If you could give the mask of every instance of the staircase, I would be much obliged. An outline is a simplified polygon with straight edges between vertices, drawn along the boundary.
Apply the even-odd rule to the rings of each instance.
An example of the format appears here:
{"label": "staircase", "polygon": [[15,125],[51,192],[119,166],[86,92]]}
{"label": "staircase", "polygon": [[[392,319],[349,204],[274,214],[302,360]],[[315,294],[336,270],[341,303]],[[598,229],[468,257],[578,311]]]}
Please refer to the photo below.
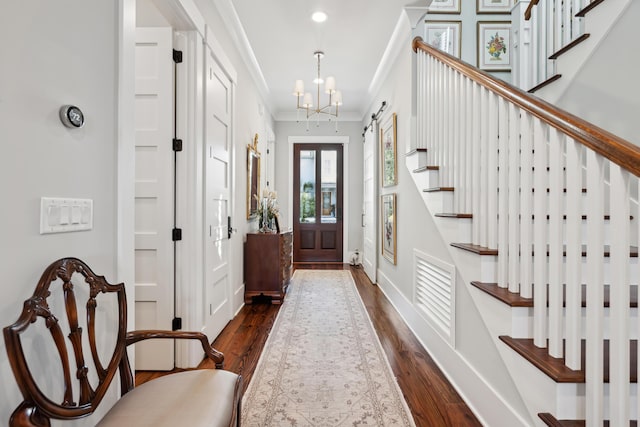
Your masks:
{"label": "staircase", "polygon": [[593,53],[601,44],[611,29],[627,10],[633,0],[545,0],[541,2],[537,0],[522,0],[517,2],[512,14],[514,36],[521,41],[514,45],[514,55],[518,69],[513,72],[513,84],[550,102],[555,103],[563,96],[577,74],[592,57]]}
{"label": "staircase", "polygon": [[531,416],[542,426],[570,426],[635,425],[638,409],[637,366],[638,312],[638,241],[640,148],[495,78],[416,39],[413,44],[417,57],[416,148],[406,156],[406,163],[464,281],[475,290],[472,296]]}

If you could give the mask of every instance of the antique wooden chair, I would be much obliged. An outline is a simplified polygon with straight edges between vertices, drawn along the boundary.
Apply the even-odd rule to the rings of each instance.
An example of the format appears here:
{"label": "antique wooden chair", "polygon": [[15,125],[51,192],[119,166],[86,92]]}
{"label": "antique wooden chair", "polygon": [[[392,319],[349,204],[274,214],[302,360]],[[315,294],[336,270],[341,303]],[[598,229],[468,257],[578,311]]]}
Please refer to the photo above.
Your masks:
{"label": "antique wooden chair", "polygon": [[[126,332],[127,308],[124,284],[110,285],[103,276],[97,276],[81,259],[65,258],[54,262],[44,271],[32,297],[25,301],[21,315],[17,321],[3,330],[9,360],[23,399],[10,418],[9,426],[50,426],[50,419],[71,420],[91,415],[98,408],[118,369],[121,385],[121,397],[99,422],[100,426],[152,426],[198,425],[217,426],[239,426],[242,377],[222,369],[224,355],[212,348],[204,334],[196,332],[145,330]],[[150,338],[191,339],[199,340],[207,357],[215,361],[216,369],[189,370],[160,377],[134,388],[134,378],[127,355],[127,345]],[[101,331],[113,326],[114,337],[110,342],[102,336],[95,337],[98,324]],[[82,294],[87,300],[84,308],[77,303]],[[53,386],[56,375],[60,383],[57,388]],[[109,307],[114,309],[110,318],[106,311]],[[85,357],[85,353],[90,353],[90,361]],[[67,342],[64,332],[68,327]],[[68,356],[73,352],[73,362]]]}

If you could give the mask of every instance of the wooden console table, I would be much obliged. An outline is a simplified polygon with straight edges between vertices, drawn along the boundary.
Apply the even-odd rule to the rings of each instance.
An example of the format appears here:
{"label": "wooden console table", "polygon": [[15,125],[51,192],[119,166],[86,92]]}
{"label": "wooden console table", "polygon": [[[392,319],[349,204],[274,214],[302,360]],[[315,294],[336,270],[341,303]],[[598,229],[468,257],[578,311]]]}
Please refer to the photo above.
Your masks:
{"label": "wooden console table", "polygon": [[282,304],[291,276],[292,265],[293,235],[292,230],[279,233],[247,233],[245,264],[246,279],[245,284],[245,304],[253,303],[253,297],[260,296],[270,296],[273,304]]}

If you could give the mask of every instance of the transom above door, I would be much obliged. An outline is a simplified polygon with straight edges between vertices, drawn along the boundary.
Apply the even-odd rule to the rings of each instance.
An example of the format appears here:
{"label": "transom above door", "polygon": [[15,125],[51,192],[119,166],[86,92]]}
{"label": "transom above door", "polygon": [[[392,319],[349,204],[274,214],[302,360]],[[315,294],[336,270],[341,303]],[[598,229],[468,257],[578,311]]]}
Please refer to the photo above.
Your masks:
{"label": "transom above door", "polygon": [[293,192],[294,196],[293,213],[294,247],[294,262],[342,262],[343,252],[343,144],[294,144],[294,169]]}

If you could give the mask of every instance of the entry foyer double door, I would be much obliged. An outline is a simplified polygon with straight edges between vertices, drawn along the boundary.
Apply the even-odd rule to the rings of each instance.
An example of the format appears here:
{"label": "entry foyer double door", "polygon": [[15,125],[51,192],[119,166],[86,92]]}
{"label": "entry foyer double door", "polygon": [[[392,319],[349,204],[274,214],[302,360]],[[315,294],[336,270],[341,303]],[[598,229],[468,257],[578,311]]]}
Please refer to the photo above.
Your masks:
{"label": "entry foyer double door", "polygon": [[294,144],[294,225],[294,262],[343,262],[343,144]]}

